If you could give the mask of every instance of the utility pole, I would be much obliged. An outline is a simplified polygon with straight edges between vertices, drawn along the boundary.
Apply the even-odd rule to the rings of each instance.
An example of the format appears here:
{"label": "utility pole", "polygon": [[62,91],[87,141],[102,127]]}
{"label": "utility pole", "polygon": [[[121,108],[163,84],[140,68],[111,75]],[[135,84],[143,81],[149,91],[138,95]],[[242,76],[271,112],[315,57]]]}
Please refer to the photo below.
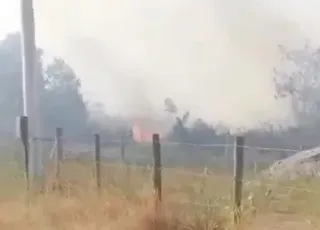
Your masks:
{"label": "utility pole", "polygon": [[31,183],[35,186],[35,181],[40,187],[43,177],[42,151],[40,139],[40,125],[39,104],[38,85],[39,81],[36,70],[37,62],[36,58],[35,33],[35,28],[33,4],[33,0],[20,0],[21,14],[21,24],[22,66],[23,104],[23,115],[28,117],[29,123],[29,170],[28,168]]}

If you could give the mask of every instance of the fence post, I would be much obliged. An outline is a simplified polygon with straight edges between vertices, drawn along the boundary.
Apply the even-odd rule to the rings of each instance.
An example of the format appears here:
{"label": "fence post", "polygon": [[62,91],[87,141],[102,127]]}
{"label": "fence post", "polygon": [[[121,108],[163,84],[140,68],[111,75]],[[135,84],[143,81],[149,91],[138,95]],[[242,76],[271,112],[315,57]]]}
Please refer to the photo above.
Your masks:
{"label": "fence post", "polygon": [[57,163],[56,168],[57,166],[56,173],[56,181],[60,190],[62,190],[61,177],[61,165],[63,161],[63,142],[62,138],[63,134],[63,129],[61,128],[56,128],[56,136],[57,152],[57,159],[56,157],[57,162],[55,163]]}
{"label": "fence post", "polygon": [[225,147],[224,156],[227,168],[228,167],[229,167],[228,163],[229,157],[229,145],[228,147],[229,141],[229,133],[227,133],[225,137],[226,137],[225,142]]}
{"label": "fence post", "polygon": [[258,173],[258,166],[256,162],[254,164],[254,175],[255,177]]}
{"label": "fence post", "polygon": [[28,192],[30,189],[29,170],[29,140],[28,121],[28,117],[26,116],[21,116],[20,119],[20,136],[24,149],[24,155],[25,167],[25,171],[27,190]]}
{"label": "fence post", "polygon": [[101,188],[101,151],[100,140],[100,136],[99,134],[95,134],[95,156],[96,174],[96,185],[99,192]]}
{"label": "fence post", "polygon": [[241,216],[241,209],[242,189],[243,172],[244,164],[244,137],[242,136],[237,136],[235,140],[234,147],[234,220],[235,224],[238,224],[240,220]]}
{"label": "fence post", "polygon": [[125,163],[125,146],[124,139],[124,135],[121,135],[120,146],[120,151],[122,163]]}
{"label": "fence post", "polygon": [[155,207],[157,211],[160,206],[160,205],[162,198],[162,188],[161,169],[161,158],[160,141],[159,134],[153,134],[152,140],[153,142],[153,151],[154,163],[153,182],[155,197]]}

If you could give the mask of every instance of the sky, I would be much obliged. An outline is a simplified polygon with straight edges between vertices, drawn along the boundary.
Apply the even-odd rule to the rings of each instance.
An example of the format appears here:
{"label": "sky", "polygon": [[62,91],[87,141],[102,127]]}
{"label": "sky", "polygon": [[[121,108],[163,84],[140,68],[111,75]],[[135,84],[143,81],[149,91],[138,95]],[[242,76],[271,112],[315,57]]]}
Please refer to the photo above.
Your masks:
{"label": "sky", "polygon": [[[102,102],[106,107],[106,112],[126,116],[144,116],[161,117],[166,116],[162,103],[166,97],[171,97],[177,105],[181,112],[189,110],[192,117],[199,117],[213,124],[220,121],[230,126],[238,126],[253,127],[261,122],[268,121],[275,123],[292,123],[292,113],[289,100],[275,101],[272,69],[283,65],[278,49],[278,45],[284,45],[290,48],[300,48],[308,41],[315,45],[320,45],[320,2],[316,0],[248,0],[242,1],[230,0],[96,0],[35,0],[37,44],[52,54],[63,57],[74,69],[82,81],[84,90],[88,98]],[[0,0],[0,37],[11,31],[19,29],[19,0]]]}
{"label": "sky", "polygon": [[0,0],[0,38],[3,38],[7,33],[18,30],[20,28],[19,5],[19,0]]}

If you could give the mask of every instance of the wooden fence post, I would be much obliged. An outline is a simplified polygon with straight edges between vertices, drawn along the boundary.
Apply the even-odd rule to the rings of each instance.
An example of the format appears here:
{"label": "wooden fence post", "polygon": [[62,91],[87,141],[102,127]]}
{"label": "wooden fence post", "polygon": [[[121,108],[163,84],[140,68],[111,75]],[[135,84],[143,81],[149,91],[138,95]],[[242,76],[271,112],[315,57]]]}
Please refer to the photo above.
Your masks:
{"label": "wooden fence post", "polygon": [[62,190],[61,177],[61,167],[63,160],[63,142],[62,138],[63,134],[63,129],[61,128],[56,128],[56,140],[57,148],[57,156],[56,160],[57,160],[56,164],[57,169],[56,170],[56,180],[58,187],[60,191]]}
{"label": "wooden fence post", "polygon": [[254,164],[254,175],[255,177],[258,173],[258,166],[256,162]]}
{"label": "wooden fence post", "polygon": [[153,145],[153,149],[154,163],[153,182],[155,197],[155,207],[157,211],[160,206],[160,205],[162,198],[162,188],[161,169],[161,158],[160,141],[159,134],[153,134],[153,139],[152,137]]}
{"label": "wooden fence post", "polygon": [[24,148],[24,152],[25,170],[27,192],[28,191],[30,190],[29,169],[29,138],[28,121],[28,117],[26,116],[21,116],[20,119],[20,137]]}
{"label": "wooden fence post", "polygon": [[126,175],[128,183],[130,182],[130,168],[127,162],[126,163],[125,154],[126,143],[125,134],[122,134],[121,136],[120,143],[120,147],[121,161],[123,166],[125,167]]}
{"label": "wooden fence post", "polygon": [[122,163],[125,163],[125,142],[124,144],[125,140],[124,135],[121,135],[120,146],[120,151]]}
{"label": "wooden fence post", "polygon": [[96,175],[96,185],[99,192],[101,188],[101,151],[100,140],[100,136],[99,134],[95,134],[95,157]]}
{"label": "wooden fence post", "polygon": [[235,224],[238,224],[240,220],[241,216],[241,209],[242,189],[243,174],[244,162],[244,137],[242,136],[237,136],[235,140],[234,147],[234,220]]}

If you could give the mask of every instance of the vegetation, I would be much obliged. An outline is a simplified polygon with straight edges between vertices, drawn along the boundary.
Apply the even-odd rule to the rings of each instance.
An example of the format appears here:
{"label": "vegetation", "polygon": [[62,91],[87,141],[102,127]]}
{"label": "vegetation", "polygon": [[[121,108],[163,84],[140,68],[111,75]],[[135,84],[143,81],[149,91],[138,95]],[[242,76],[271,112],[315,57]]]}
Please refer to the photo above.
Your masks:
{"label": "vegetation", "polygon": [[[220,161],[215,162],[221,167],[209,168],[209,172],[205,173],[203,168],[198,167],[204,163],[210,164],[214,155],[221,155],[222,148],[214,152],[210,149],[196,149],[179,146],[173,150],[167,151],[166,162],[171,163],[171,168],[163,169],[163,186],[164,196],[162,213],[154,213],[153,204],[151,172],[150,168],[125,165],[116,162],[103,164],[103,190],[98,193],[95,187],[93,162],[82,159],[66,161],[63,166],[62,192],[52,190],[54,173],[50,164],[47,167],[47,190],[42,194],[32,197],[25,193],[25,183],[20,149],[0,147],[3,152],[0,177],[3,186],[0,191],[0,229],[51,229],[120,229],[167,230],[190,229],[199,230],[230,229],[232,221],[232,175],[220,169],[224,167]],[[297,72],[288,75],[280,71],[276,71],[275,85],[278,90],[277,98],[290,98],[294,109],[299,126],[294,128],[275,127],[265,123],[259,131],[251,131],[247,133],[246,144],[263,147],[292,148],[305,148],[317,146],[319,137],[319,87],[318,70],[319,50],[307,47],[302,50],[291,52],[283,50],[286,55],[286,60],[292,61],[297,67]],[[243,229],[279,228],[288,229],[319,228],[320,207],[317,203],[320,197],[319,188],[319,178],[305,178],[294,181],[278,183],[263,180],[258,177],[246,177],[243,194]],[[89,133],[98,132],[105,138],[119,137],[119,130],[110,128],[111,124],[122,129],[127,128],[121,119],[113,119],[103,113],[102,119],[110,122],[107,127],[90,120],[90,113],[81,91],[81,83],[72,69],[63,59],[55,58],[45,64],[43,58],[44,50],[38,49],[37,56],[40,98],[40,107],[45,135],[52,135],[55,127],[63,127],[69,135],[84,136]],[[12,34],[0,43],[0,111],[0,135],[12,137],[16,117],[22,114],[22,100],[20,42],[19,34]],[[180,113],[171,99],[165,100],[166,110],[177,119],[167,139],[174,142],[186,142],[198,144],[226,143],[225,132],[221,134],[218,126],[210,126],[200,119],[190,122],[190,112]],[[174,163],[187,159],[190,164],[202,163],[192,168],[189,164],[179,165]],[[138,156],[143,150],[135,148],[134,153],[130,150],[128,154]],[[188,156],[181,156],[179,150]]]}
{"label": "vegetation", "polygon": [[[85,101],[81,89],[81,82],[73,70],[64,60],[54,57],[49,58],[45,55],[45,51],[39,48],[37,51],[37,75],[39,84],[38,89],[40,96],[40,111],[42,119],[41,123],[44,131],[43,136],[53,136],[56,127],[63,127],[65,131],[69,136],[86,137],[87,133],[99,132],[107,136],[111,135],[110,129],[115,126],[122,127],[124,122],[119,119],[112,119],[102,112],[103,108],[97,104],[95,110],[103,115],[97,123],[95,120],[90,119],[89,102]],[[15,121],[16,117],[22,115],[23,108],[22,105],[22,77],[20,49],[20,34],[9,34],[3,41],[0,41],[0,79],[1,83],[0,88],[0,110],[2,111],[0,117],[0,135],[3,137],[12,137],[15,127]],[[104,127],[106,123],[110,126],[109,130]],[[99,123],[103,119],[103,124]],[[48,58],[45,61],[44,57]]]}
{"label": "vegetation", "polygon": [[[54,173],[47,164],[47,190],[43,193],[36,196],[29,195],[29,203],[25,191],[25,184],[21,161],[6,158],[6,162],[11,163],[2,164],[0,176],[1,183],[7,185],[1,189],[0,198],[0,229],[37,229],[42,230],[79,229],[114,229],[173,230],[184,229],[205,230],[232,229],[232,178],[230,174],[213,173],[209,170],[206,174],[202,169],[171,168],[163,170],[163,208],[161,212],[155,213],[153,206],[152,177],[152,168],[134,166],[128,167],[120,163],[103,163],[102,168],[103,183],[101,192],[96,191],[93,163],[84,159],[65,161],[62,170],[62,190],[52,190],[53,181],[49,173]],[[281,229],[318,229],[320,210],[316,200],[320,199],[318,178],[304,179],[278,184],[271,181],[264,181],[258,178],[247,178],[243,192],[243,221],[241,225],[243,229],[268,229],[272,228]]]}
{"label": "vegetation", "polygon": [[[56,127],[63,127],[67,136],[81,136],[85,139],[94,132],[99,132],[103,136],[119,140],[119,135],[128,129],[126,122],[118,118],[111,118],[106,114],[102,105],[96,103],[93,108],[89,106],[89,102],[85,101],[81,87],[81,82],[71,66],[60,58],[52,57],[49,60],[44,50],[38,48],[37,55],[38,60],[37,71],[39,79],[40,103],[40,108],[42,116],[43,130],[45,130],[44,136],[52,136]],[[275,71],[275,86],[277,90],[276,96],[279,100],[285,98],[292,100],[292,106],[295,112],[299,126],[291,128],[285,127],[276,127],[272,124],[267,123],[263,124],[255,131],[247,132],[246,144],[255,146],[298,149],[298,148],[310,148],[318,145],[319,129],[318,109],[319,105],[319,86],[318,70],[319,50],[307,45],[304,49],[291,51],[281,48],[286,62],[296,67],[296,72],[290,73],[279,70]],[[20,34],[10,34],[0,44],[0,108],[1,112],[0,119],[0,136],[12,136],[15,128],[15,117],[22,114],[21,60],[20,55]],[[165,101],[165,110],[170,113],[176,118],[176,122],[168,136],[169,140],[180,142],[188,142],[199,144],[226,143],[227,128],[220,124],[214,126],[206,124],[201,118],[194,117],[187,111],[179,111],[172,99],[168,98]],[[92,119],[92,113],[99,113],[99,119]]]}

